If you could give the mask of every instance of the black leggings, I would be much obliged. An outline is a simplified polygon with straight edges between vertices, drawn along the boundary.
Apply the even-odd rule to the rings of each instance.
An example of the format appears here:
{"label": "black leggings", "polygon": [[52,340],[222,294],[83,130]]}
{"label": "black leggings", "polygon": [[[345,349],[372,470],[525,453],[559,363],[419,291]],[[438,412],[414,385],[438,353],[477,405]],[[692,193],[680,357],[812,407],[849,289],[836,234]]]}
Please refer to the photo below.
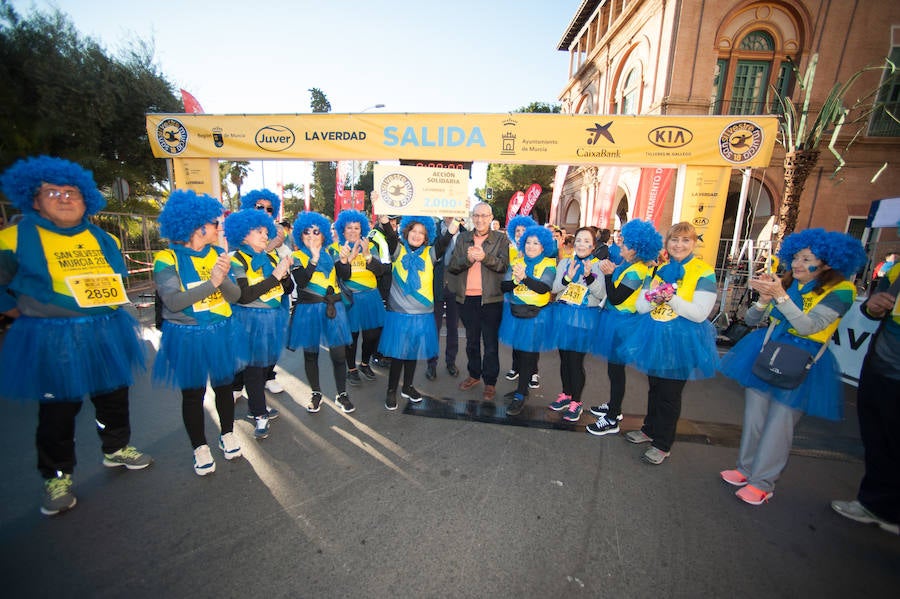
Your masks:
{"label": "black leggings", "polygon": [[560,361],[560,374],[563,393],[571,397],[573,401],[580,402],[586,378],[584,366],[585,353],[575,351],[559,349]]}
{"label": "black leggings", "polygon": [[540,354],[537,352],[529,352],[518,350],[518,366],[519,377],[516,392],[523,397],[528,397],[529,391],[529,385],[532,375],[536,373],[537,369],[538,359]]}
{"label": "black leggings", "polygon": [[[382,327],[372,329],[367,329],[362,331],[362,351],[360,364],[368,364],[371,357],[377,348],[380,339]],[[355,370],[357,366],[356,359],[357,350],[360,333],[356,331],[352,333],[352,342],[347,346],[347,357],[346,355],[347,366],[349,370]]]}
{"label": "black leggings", "polygon": [[400,379],[401,369],[403,370],[403,388],[411,387],[412,385],[417,363],[417,360],[401,360],[394,358],[391,362],[388,381],[388,390],[396,390]]}
{"label": "black leggings", "polygon": [[607,417],[611,419],[620,415],[626,386],[626,376],[625,365],[609,362],[607,368],[608,375],[610,383],[610,398],[608,402],[609,411]]}
{"label": "black leggings", "polygon": [[[329,354],[332,362],[337,394],[346,393],[346,346],[329,348]],[[304,363],[306,375],[310,386],[313,392],[321,392],[318,362],[319,351],[310,351],[304,350]]]}
{"label": "black leggings", "polygon": [[[203,403],[206,388],[182,389],[182,418],[193,449],[206,444]],[[213,388],[215,395],[215,403],[220,423],[221,434],[225,434],[233,431],[234,411],[234,402],[230,382]]]}

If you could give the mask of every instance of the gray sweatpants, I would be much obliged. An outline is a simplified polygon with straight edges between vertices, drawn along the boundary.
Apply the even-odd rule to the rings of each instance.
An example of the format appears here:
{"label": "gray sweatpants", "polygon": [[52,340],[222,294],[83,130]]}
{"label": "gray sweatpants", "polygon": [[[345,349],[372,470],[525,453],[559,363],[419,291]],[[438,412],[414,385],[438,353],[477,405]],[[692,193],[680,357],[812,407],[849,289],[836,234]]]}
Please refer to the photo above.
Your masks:
{"label": "gray sweatpants", "polygon": [[769,393],[746,387],[745,392],[745,406],[743,427],[737,465],[737,470],[746,476],[750,484],[765,492],[772,492],[776,482],[787,462],[792,444],[794,428],[804,413],[770,399]]}

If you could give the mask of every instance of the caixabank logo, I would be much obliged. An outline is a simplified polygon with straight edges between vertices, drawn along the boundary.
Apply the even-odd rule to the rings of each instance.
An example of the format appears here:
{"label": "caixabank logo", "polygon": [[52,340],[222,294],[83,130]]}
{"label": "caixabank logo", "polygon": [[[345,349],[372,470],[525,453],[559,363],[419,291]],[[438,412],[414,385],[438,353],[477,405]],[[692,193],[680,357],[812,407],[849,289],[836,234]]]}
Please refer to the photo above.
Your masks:
{"label": "caixabank logo", "polygon": [[156,129],[156,139],[161,149],[168,154],[173,155],[177,155],[181,153],[185,150],[188,139],[188,131],[179,120],[172,118],[166,118],[159,123]]}
{"label": "caixabank logo", "polygon": [[734,164],[742,164],[751,160],[759,153],[763,140],[763,130],[757,125],[750,121],[735,121],[728,125],[720,135],[719,143],[720,153],[725,160]]}
{"label": "caixabank logo", "polygon": [[272,152],[281,152],[290,148],[296,142],[296,137],[293,131],[288,127],[281,125],[267,125],[256,132],[255,137],[255,143],[261,150]]}

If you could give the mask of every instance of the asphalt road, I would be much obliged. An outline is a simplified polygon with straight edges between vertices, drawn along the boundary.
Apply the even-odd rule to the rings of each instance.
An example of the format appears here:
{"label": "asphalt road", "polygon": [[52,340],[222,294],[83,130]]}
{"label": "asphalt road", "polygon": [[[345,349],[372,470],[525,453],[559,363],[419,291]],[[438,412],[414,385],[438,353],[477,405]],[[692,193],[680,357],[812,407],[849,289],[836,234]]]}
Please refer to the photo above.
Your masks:
{"label": "asphalt road", "polygon": [[[193,474],[191,449],[181,421],[178,393],[153,387],[144,375],[132,391],[133,444],[155,456],[155,464],[143,471],[104,468],[88,402],[79,417],[75,488],[79,505],[64,515],[48,519],[38,513],[43,485],[35,467],[36,406],[2,402],[3,476],[0,488],[0,570],[4,597],[385,597],[848,597],[893,595],[900,586],[900,537],[841,518],[828,507],[832,498],[853,498],[862,470],[852,388],[846,387],[847,419],[839,424],[805,419],[798,430],[796,450],[769,504],[753,508],[738,500],[716,473],[734,464],[742,410],[742,390],[724,378],[687,384],[682,420],[671,458],[658,467],[639,461],[644,448],[628,444],[620,434],[597,439],[583,432],[587,414],[578,426],[563,425],[543,407],[559,393],[556,355],[541,355],[542,387],[532,394],[527,412],[515,422],[505,416],[500,398],[513,384],[500,382],[497,408],[480,404],[480,391],[461,392],[443,368],[436,381],[426,381],[421,362],[415,384],[430,397],[419,407],[389,412],[384,409],[385,375],[350,392],[357,412],[344,416],[327,400],[318,415],[305,412],[308,393],[301,356],[287,352],[277,368],[286,393],[268,396],[281,413],[267,440],[254,441],[244,400],[236,408],[244,457],[228,463],[214,446],[217,472],[202,479]],[[646,378],[630,370],[624,430],[638,427],[646,405]],[[604,400],[608,390],[604,364],[589,358],[587,402]],[[322,378],[327,399],[335,397],[328,359],[321,355]],[[212,447],[217,429],[209,396],[207,434]],[[509,367],[509,353],[503,350],[501,367]]]}

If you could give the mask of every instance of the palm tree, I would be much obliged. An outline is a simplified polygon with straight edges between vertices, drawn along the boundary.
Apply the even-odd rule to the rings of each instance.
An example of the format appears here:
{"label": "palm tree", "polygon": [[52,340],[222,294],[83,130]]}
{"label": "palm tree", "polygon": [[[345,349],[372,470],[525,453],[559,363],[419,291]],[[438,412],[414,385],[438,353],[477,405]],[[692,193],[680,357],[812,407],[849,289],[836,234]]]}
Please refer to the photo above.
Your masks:
{"label": "palm tree", "polygon": [[[241,187],[250,171],[248,161],[221,161],[219,165],[220,184],[228,204],[229,209],[233,211],[240,209]],[[229,190],[227,184],[229,182],[236,188],[236,192],[233,196]]]}
{"label": "palm tree", "polygon": [[[895,66],[888,58],[885,65],[865,67],[851,75],[845,83],[838,82],[833,86],[817,113],[809,108],[818,55],[813,54],[799,85],[804,92],[803,104],[799,109],[790,98],[783,95],[776,89],[772,87],[773,94],[782,115],[779,126],[779,141],[785,149],[784,166],[784,186],[779,214],[775,245],[776,250],[780,247],[782,239],[794,231],[799,213],[800,199],[806,180],[819,159],[821,143],[828,142],[827,148],[838,161],[833,176],[845,165],[845,158],[835,147],[843,127],[859,125],[859,129],[854,133],[843,149],[845,153],[861,133],[871,114],[884,102],[876,102],[880,91],[894,82],[898,72]],[[884,71],[884,76],[879,85],[854,101],[849,107],[844,104],[852,86],[861,76],[872,71]]]}

